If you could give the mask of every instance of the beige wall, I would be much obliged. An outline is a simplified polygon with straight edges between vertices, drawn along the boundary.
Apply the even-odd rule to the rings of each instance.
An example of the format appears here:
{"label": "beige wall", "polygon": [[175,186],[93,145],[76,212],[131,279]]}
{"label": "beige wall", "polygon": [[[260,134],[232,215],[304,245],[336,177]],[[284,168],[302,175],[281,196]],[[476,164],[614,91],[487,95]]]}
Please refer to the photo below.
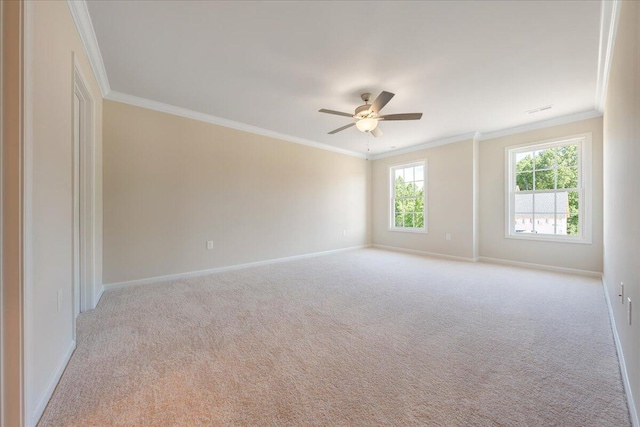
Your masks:
{"label": "beige wall", "polygon": [[[640,399],[640,231],[638,220],[640,211],[640,193],[638,186],[640,175],[638,164],[640,160],[640,4],[636,2],[622,2],[605,107],[604,124],[604,247],[604,280],[612,308],[617,333],[620,339],[637,412]],[[624,298],[630,297],[634,303],[632,325],[628,325],[626,305],[618,298],[620,281],[625,283]]]}
{"label": "beige wall", "polygon": [[2,138],[2,144],[0,148],[0,181],[2,185],[1,198],[1,223],[0,238],[2,242],[1,251],[0,304],[0,342],[1,346],[0,365],[0,426],[19,426],[23,414],[22,383],[23,372],[22,367],[23,312],[22,271],[22,235],[21,231],[22,215],[21,208],[22,192],[21,171],[23,139],[21,133],[22,74],[21,39],[23,29],[21,25],[23,4],[17,1],[9,2],[3,1],[0,5],[1,38],[2,89],[0,101]]}
{"label": "beige wall", "polygon": [[[373,207],[373,242],[377,245],[388,246],[471,259],[474,257],[473,180],[474,173],[473,162],[473,140],[460,142],[375,160],[372,167]],[[408,163],[423,159],[427,159],[427,199],[428,233],[389,231],[390,219],[389,167],[393,165]],[[451,240],[447,241],[445,237],[446,233],[451,233]]]}
{"label": "beige wall", "polygon": [[[34,412],[37,406],[46,403],[46,392],[56,372],[70,348],[73,339],[72,270],[72,171],[72,143],[73,52],[87,82],[95,103],[95,117],[96,157],[100,159],[101,142],[102,100],[66,2],[53,1],[49,2],[30,2],[28,10],[32,11],[31,55],[32,59],[32,100],[26,104],[32,107],[32,219],[28,225],[32,231],[31,300],[31,310],[26,314],[31,317],[32,329],[27,345],[29,349],[26,416],[35,421],[40,414]],[[97,229],[101,231],[100,181],[98,177]],[[61,292],[61,310],[57,309],[57,291]],[[101,177],[101,162],[97,162],[97,176]],[[102,244],[97,232],[98,248]],[[96,259],[102,259],[99,251]]]}
{"label": "beige wall", "polygon": [[[370,244],[368,166],[366,160],[115,102],[104,101],[104,280],[107,284],[188,272],[362,245]],[[208,240],[214,241],[214,249],[206,250]]]}
{"label": "beige wall", "polygon": [[[598,272],[602,272],[602,117],[593,119],[540,129],[479,142],[479,211],[480,233],[480,253],[482,257]],[[520,240],[505,237],[505,147],[564,137],[588,132],[592,133],[592,181],[593,185],[592,196],[592,244],[585,244]]]}

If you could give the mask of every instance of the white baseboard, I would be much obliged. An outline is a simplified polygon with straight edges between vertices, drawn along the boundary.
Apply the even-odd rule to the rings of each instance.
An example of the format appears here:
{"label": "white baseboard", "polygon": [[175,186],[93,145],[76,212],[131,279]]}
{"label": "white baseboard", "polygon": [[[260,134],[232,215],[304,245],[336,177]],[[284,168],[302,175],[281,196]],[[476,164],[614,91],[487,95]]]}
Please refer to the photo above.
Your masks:
{"label": "white baseboard", "polygon": [[615,343],[620,366],[621,374],[627,398],[631,421],[633,427],[640,427],[640,424],[636,407],[634,401],[634,399],[630,384],[629,378],[624,355],[619,335],[617,330],[615,318],[613,312],[613,308],[609,296],[606,283],[604,277],[603,277],[602,281],[605,297],[610,319]]}
{"label": "white baseboard", "polygon": [[26,424],[30,427],[35,427],[40,419],[65,369],[76,347],[76,343],[74,339],[60,361],[56,369],[50,379],[46,387],[42,392],[38,399],[29,419]]}
{"label": "white baseboard", "polygon": [[105,290],[105,286],[103,285],[101,285],[98,290],[97,294],[94,299],[93,309],[94,308],[96,308]]}
{"label": "white baseboard", "polygon": [[345,252],[369,247],[372,245],[362,245],[358,246],[305,254],[267,260],[208,269],[147,278],[108,284],[103,284],[103,291],[107,291],[117,289],[133,286],[164,282],[178,280],[188,278],[197,277],[229,271],[237,270],[266,265],[296,260]]}
{"label": "white baseboard", "polygon": [[456,256],[445,254],[436,253],[417,250],[398,247],[382,245],[374,244],[373,247],[381,249],[412,254],[446,259],[453,260],[469,262],[475,262],[477,259]]}
{"label": "white baseboard", "polygon": [[519,267],[565,273],[599,278],[603,275],[601,272],[561,267],[539,264],[524,262],[500,259],[485,257],[480,256],[477,260],[483,262],[505,265]]}

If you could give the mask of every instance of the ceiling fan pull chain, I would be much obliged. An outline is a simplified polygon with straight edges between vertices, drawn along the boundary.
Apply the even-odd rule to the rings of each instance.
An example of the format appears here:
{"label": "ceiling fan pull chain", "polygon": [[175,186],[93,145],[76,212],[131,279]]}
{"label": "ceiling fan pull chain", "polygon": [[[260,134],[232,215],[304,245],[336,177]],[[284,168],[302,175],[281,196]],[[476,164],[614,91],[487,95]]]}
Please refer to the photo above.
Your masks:
{"label": "ceiling fan pull chain", "polygon": [[365,159],[368,160],[369,160],[370,154],[370,143],[369,138],[370,140],[369,133],[370,132],[366,132],[365,134],[366,142],[366,155]]}

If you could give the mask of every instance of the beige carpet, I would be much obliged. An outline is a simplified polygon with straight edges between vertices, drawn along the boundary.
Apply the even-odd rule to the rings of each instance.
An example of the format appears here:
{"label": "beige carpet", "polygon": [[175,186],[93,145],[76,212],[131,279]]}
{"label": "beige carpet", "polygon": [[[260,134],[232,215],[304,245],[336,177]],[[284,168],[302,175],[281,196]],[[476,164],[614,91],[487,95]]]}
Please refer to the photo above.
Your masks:
{"label": "beige carpet", "polygon": [[105,292],[97,309],[79,317],[77,348],[41,420],[40,426],[571,426],[623,427],[630,423],[602,287],[596,279],[492,265],[455,262],[371,249],[357,251],[172,282]]}

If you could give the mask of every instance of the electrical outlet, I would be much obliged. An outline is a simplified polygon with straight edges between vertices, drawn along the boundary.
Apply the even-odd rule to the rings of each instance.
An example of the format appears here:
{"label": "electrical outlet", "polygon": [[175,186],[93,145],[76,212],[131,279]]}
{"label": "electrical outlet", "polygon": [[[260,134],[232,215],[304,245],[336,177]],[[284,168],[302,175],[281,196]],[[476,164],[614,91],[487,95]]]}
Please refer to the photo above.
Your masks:
{"label": "electrical outlet", "polygon": [[206,246],[208,250],[212,250],[214,247],[214,243],[211,239],[209,242],[208,240]]}
{"label": "electrical outlet", "polygon": [[62,299],[62,289],[58,289],[57,294],[57,311],[59,312],[61,311]]}
{"label": "electrical outlet", "polygon": [[446,233],[445,237],[447,241],[450,241],[451,239],[451,233]]}
{"label": "electrical outlet", "polygon": [[627,305],[628,323],[630,325],[632,325],[632,303],[631,298],[627,298]]}
{"label": "electrical outlet", "polygon": [[620,286],[619,293],[620,303],[623,304],[624,304],[624,283],[622,282],[620,282]]}

